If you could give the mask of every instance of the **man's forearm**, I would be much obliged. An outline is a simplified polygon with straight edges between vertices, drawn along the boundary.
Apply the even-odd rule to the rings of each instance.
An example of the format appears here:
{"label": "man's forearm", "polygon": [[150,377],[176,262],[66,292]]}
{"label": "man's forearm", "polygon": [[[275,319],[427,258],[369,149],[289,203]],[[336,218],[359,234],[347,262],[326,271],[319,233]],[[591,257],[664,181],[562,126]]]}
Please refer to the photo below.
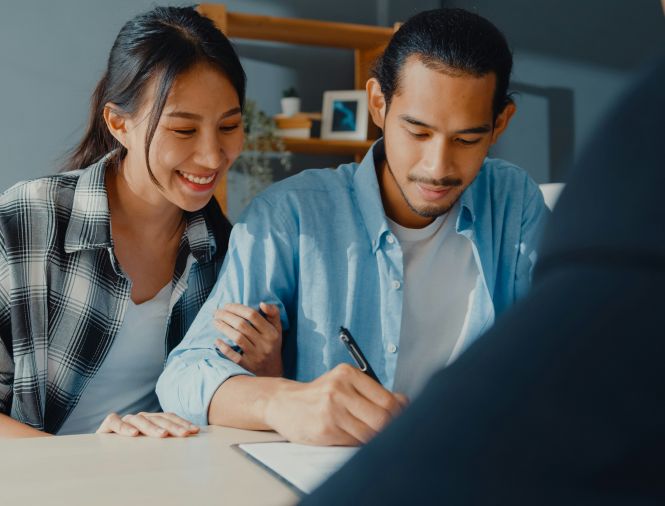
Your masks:
{"label": "man's forearm", "polygon": [[267,413],[269,402],[277,395],[292,386],[295,382],[281,378],[254,377],[239,375],[227,379],[217,390],[213,396],[208,410],[208,420],[211,425],[219,425],[252,430],[273,430],[268,421]]}
{"label": "man's forearm", "polygon": [[0,438],[17,438],[40,437],[50,436],[51,435],[33,428],[23,423],[19,422],[8,416],[0,413]]}

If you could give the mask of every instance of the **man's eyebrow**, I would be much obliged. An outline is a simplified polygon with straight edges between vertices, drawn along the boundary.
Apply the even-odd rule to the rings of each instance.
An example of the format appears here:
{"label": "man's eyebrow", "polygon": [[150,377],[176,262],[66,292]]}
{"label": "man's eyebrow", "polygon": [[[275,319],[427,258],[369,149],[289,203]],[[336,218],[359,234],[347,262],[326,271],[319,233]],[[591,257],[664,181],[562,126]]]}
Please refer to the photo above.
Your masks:
{"label": "man's eyebrow", "polygon": [[461,134],[484,134],[490,132],[491,132],[492,128],[490,124],[484,124],[479,126],[466,129],[459,130],[454,133]]}
{"label": "man's eyebrow", "polygon": [[415,126],[418,126],[434,130],[438,130],[433,126],[428,124],[411,116],[407,115],[400,115],[399,118],[400,119],[406,122]]}
{"label": "man's eyebrow", "polygon": [[[459,130],[454,133],[458,134],[484,134],[492,131],[492,127],[488,124],[484,124],[478,126],[465,129]],[[413,117],[408,115],[400,115],[399,118],[404,121],[415,126],[427,128],[433,130],[438,130],[437,128]]]}
{"label": "man's eyebrow", "polygon": [[[184,111],[173,111],[166,114],[166,116],[171,117],[181,118],[188,119],[201,120],[202,116],[198,114],[193,113]],[[235,107],[225,112],[220,118],[223,119],[241,113],[240,107]]]}

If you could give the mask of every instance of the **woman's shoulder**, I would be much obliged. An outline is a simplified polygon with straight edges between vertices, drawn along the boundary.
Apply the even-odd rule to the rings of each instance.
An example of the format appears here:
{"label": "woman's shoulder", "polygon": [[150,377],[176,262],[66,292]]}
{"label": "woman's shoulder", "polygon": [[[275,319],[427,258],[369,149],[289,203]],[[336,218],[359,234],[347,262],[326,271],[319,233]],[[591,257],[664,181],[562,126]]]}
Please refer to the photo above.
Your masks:
{"label": "woman's shoulder", "polygon": [[33,227],[41,229],[51,223],[57,223],[59,218],[71,213],[77,182],[82,171],[72,171],[19,182],[0,194],[0,229],[5,238],[13,233],[18,233],[20,228]]}
{"label": "woman's shoulder", "polygon": [[20,206],[27,209],[33,206],[37,206],[48,203],[55,203],[65,198],[73,199],[73,194],[75,190],[78,179],[83,171],[79,170],[45,176],[29,180],[21,181],[15,184],[0,194],[0,209],[11,207]]}

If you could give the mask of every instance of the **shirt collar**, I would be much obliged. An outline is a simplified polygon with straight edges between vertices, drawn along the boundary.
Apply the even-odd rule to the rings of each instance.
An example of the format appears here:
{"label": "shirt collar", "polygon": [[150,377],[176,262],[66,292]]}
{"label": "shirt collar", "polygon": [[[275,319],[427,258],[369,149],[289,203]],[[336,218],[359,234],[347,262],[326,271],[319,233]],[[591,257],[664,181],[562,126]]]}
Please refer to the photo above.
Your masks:
{"label": "shirt collar", "polygon": [[[353,186],[356,193],[361,214],[372,242],[372,251],[376,252],[380,245],[381,237],[390,230],[386,218],[377,177],[376,163],[385,158],[384,141],[381,137],[372,145],[359,165],[354,175]],[[460,232],[470,228],[475,221],[475,209],[474,202],[477,198],[477,177],[462,194],[459,200],[460,204],[460,210],[456,225],[456,231]]]}
{"label": "shirt collar", "polygon": [[[105,174],[111,153],[92,165],[82,170],[77,182],[74,194],[71,213],[65,236],[65,253],[72,253],[78,251],[96,249],[107,249],[112,247],[110,212],[108,205],[108,196],[105,184]],[[186,227],[183,237],[195,259],[199,262],[206,262],[212,259],[216,251],[216,243],[212,232],[207,225],[204,215],[203,210],[192,212],[185,212]]]}
{"label": "shirt collar", "polygon": [[110,212],[108,206],[108,197],[105,185],[105,170],[109,154],[96,163],[82,170],[78,178],[74,194],[71,212],[65,238],[65,252],[70,253],[82,250],[108,248],[112,245],[110,233]]}
{"label": "shirt collar", "polygon": [[465,190],[460,197],[459,201],[460,205],[460,210],[456,224],[456,231],[459,232],[469,229],[474,223],[476,218],[474,202],[477,198],[477,189],[478,185],[477,182],[478,178],[476,175],[476,178]]}
{"label": "shirt collar", "polygon": [[353,185],[361,215],[371,240],[373,254],[378,249],[382,236],[389,231],[381,196],[376,170],[375,159],[380,160],[384,157],[383,139],[379,139],[370,148],[356,170],[353,180]]}

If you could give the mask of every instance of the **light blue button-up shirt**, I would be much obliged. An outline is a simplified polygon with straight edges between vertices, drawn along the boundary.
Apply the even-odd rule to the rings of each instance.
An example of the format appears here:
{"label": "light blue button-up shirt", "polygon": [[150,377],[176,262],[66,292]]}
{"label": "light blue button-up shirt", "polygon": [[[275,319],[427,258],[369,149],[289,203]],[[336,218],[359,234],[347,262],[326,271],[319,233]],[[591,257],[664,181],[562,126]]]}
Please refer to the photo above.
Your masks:
{"label": "light blue button-up shirt", "polygon": [[[345,164],[335,170],[310,169],[269,187],[250,204],[232,231],[227,255],[218,282],[180,345],[172,351],[156,389],[163,408],[201,425],[207,424],[208,405],[217,388],[231,376],[251,373],[218,354],[213,341],[221,335],[212,322],[215,310],[227,303],[241,303],[257,308],[261,301],[279,305],[285,333],[283,351],[285,377],[301,381],[311,381],[343,362],[353,363],[338,336],[339,326],[348,327],[384,386],[391,389],[395,376],[400,338],[404,275],[402,249],[389,229],[380,194],[372,148],[360,164]],[[468,309],[466,332],[460,338],[463,349],[492,324],[495,317],[528,291],[537,242],[548,212],[537,184],[521,169],[500,159],[486,159],[475,181],[462,193],[456,231],[471,241],[479,275]]]}

